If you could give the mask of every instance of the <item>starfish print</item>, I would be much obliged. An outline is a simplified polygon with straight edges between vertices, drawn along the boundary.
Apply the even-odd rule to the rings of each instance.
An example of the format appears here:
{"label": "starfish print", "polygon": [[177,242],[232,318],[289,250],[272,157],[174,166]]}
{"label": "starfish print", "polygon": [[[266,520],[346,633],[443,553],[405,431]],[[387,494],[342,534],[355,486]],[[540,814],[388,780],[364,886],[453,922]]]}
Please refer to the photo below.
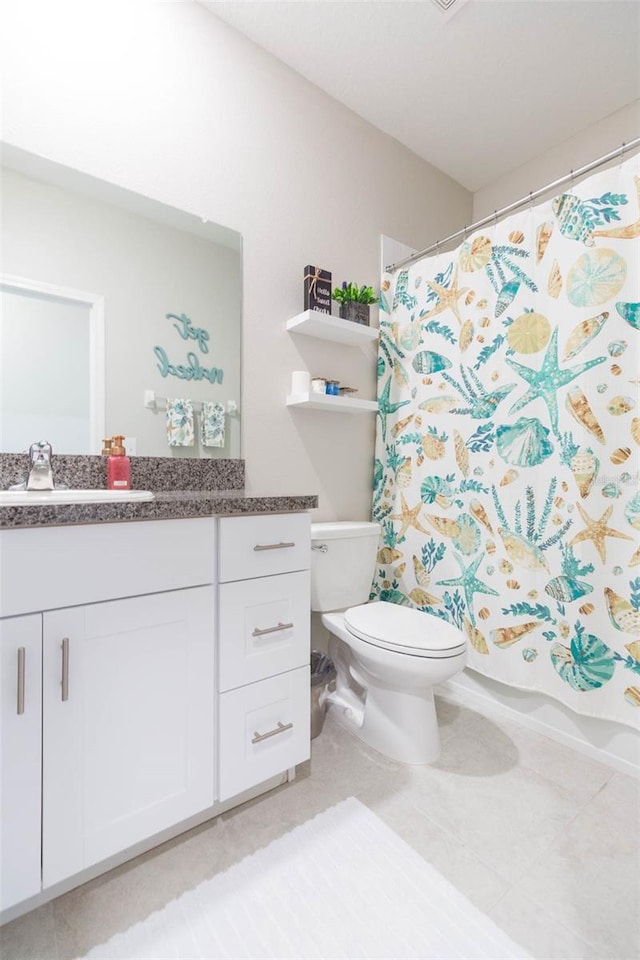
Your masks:
{"label": "starfish print", "polygon": [[599,520],[594,520],[589,517],[584,510],[580,503],[575,504],[586,526],[585,530],[581,531],[567,544],[571,546],[576,543],[588,540],[592,540],[603,563],[606,561],[606,549],[605,538],[610,537],[627,540],[632,540],[632,537],[608,527],[607,524],[613,510],[613,505],[608,508]]}
{"label": "starfish print", "polygon": [[426,281],[426,283],[437,295],[439,299],[438,304],[421,318],[423,322],[449,309],[454,313],[459,324],[463,324],[458,309],[458,299],[468,292],[469,286],[458,290],[458,267],[457,267],[451,284],[448,288],[436,283],[432,281]]}
{"label": "starfish print", "polygon": [[401,520],[401,528],[396,539],[400,540],[404,537],[410,525],[420,532],[430,536],[429,531],[422,526],[419,521],[419,514],[425,503],[421,501],[413,508],[409,508],[404,495],[405,494],[401,494],[401,514],[389,515],[389,520]]}
{"label": "starfish print", "polygon": [[387,420],[387,416],[395,412],[401,407],[408,404],[409,400],[402,401],[397,403],[391,403],[389,399],[390,395],[391,383],[392,377],[390,376],[378,400],[378,414],[381,420],[382,438],[386,442]]}
{"label": "starfish print", "polygon": [[483,553],[479,556],[466,568],[462,559],[458,554],[454,552],[454,556],[460,567],[461,573],[459,577],[453,579],[442,581],[438,581],[436,585],[451,586],[460,586],[463,591],[467,610],[472,624],[476,624],[473,608],[473,597],[474,593],[482,593],[488,595],[499,596],[498,592],[485,584],[476,577],[476,572],[484,557]]}
{"label": "starfish print", "polygon": [[539,371],[524,366],[508,358],[506,360],[510,367],[522,377],[529,385],[527,392],[509,410],[510,414],[516,413],[536,398],[542,398],[548,409],[551,423],[554,434],[558,435],[558,412],[557,391],[566,385],[587,370],[606,361],[606,357],[602,357],[562,370],[558,367],[558,328],[556,327],[552,336],[541,367]]}

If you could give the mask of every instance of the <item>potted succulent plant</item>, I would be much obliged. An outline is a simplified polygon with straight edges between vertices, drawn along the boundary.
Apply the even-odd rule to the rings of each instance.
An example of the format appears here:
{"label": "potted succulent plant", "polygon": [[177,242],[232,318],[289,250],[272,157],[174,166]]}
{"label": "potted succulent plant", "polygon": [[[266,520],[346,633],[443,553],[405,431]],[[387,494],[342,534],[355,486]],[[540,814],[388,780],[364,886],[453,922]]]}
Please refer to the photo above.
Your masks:
{"label": "potted succulent plant", "polygon": [[378,298],[371,286],[360,286],[344,281],[341,287],[336,287],[332,294],[332,299],[339,303],[339,314],[341,318],[349,320],[365,325],[369,325],[369,306],[378,302]]}

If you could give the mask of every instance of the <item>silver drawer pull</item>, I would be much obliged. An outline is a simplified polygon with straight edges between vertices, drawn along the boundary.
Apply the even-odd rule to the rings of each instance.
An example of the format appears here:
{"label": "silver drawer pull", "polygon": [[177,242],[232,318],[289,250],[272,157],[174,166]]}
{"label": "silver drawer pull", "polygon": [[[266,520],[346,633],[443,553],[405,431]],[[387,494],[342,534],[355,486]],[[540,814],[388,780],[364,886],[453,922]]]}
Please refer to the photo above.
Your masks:
{"label": "silver drawer pull", "polygon": [[17,649],[17,714],[20,715],[24,714],[25,700],[25,660],[26,652],[24,646]]}
{"label": "silver drawer pull", "polygon": [[69,638],[64,638],[61,645],[62,653],[62,675],[61,682],[62,694],[61,698],[63,702],[69,699]]}
{"label": "silver drawer pull", "polygon": [[280,543],[266,544],[261,544],[255,545],[253,549],[256,552],[263,551],[286,548],[291,548],[295,547],[295,542],[278,542]]}
{"label": "silver drawer pull", "polygon": [[278,722],[277,727],[274,729],[263,734],[254,731],[254,735],[251,741],[252,744],[258,743],[284,732],[293,728],[293,724],[292,722],[285,724]]}
{"label": "silver drawer pull", "polygon": [[258,637],[274,633],[293,628],[293,622],[287,623],[278,622],[277,626],[263,629],[255,628],[252,633],[252,637]]}

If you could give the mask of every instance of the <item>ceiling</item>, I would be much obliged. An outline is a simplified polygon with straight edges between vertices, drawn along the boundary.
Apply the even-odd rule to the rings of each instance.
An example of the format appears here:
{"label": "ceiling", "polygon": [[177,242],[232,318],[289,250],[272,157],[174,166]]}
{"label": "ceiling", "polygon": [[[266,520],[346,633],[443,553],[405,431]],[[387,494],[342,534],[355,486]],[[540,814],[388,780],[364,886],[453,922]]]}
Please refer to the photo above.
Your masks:
{"label": "ceiling", "polygon": [[202,0],[212,12],[351,109],[474,192],[640,97],[640,2],[636,0],[457,0],[445,15],[438,6],[443,0]]}

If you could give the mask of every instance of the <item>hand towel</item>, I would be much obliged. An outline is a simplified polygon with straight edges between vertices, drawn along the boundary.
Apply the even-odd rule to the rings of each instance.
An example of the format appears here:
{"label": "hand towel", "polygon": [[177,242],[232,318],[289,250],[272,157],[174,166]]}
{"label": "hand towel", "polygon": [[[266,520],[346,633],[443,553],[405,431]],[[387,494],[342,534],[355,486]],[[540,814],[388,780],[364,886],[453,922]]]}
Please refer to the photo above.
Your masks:
{"label": "hand towel", "polygon": [[168,445],[173,447],[194,445],[194,423],[193,404],[190,399],[177,399],[173,398],[166,401],[166,421]]}
{"label": "hand towel", "polygon": [[209,401],[202,402],[202,410],[200,422],[200,438],[202,446],[222,448],[225,444],[225,408],[223,404]]}

